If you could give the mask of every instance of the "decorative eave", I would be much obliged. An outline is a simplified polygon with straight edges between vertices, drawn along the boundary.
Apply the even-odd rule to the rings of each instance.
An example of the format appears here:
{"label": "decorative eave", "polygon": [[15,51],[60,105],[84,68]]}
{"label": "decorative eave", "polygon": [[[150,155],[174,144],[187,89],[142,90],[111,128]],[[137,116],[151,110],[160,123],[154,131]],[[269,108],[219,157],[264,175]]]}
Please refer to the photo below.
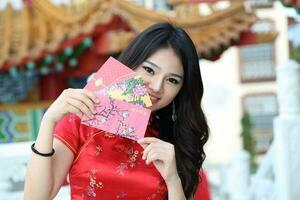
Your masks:
{"label": "decorative eave", "polygon": [[39,58],[50,52],[53,53],[61,50],[67,46],[74,46],[78,44],[87,36],[92,33],[92,32],[97,25],[108,24],[112,19],[111,9],[109,7],[111,4],[103,1],[90,5],[84,12],[77,14],[70,13],[61,8],[54,5],[46,0],[32,0],[32,7],[24,5],[21,10],[15,11],[9,3],[5,10],[0,11],[0,44],[0,69],[21,64],[29,60],[34,60]]}
{"label": "decorative eave", "polygon": [[240,39],[238,45],[239,46],[250,45],[266,43],[272,43],[277,38],[278,34],[278,33],[274,31],[265,33],[264,32],[260,33],[256,33],[249,31],[250,32],[245,32],[240,35]]}
{"label": "decorative eave", "polygon": [[188,32],[196,46],[200,58],[205,58],[209,59],[214,53],[220,53],[224,50],[238,41],[241,33],[247,31],[256,20],[256,16],[251,13],[247,13],[242,3],[234,3],[227,9],[214,12],[212,15],[191,17],[168,16],[161,13],[148,10],[141,6],[130,4],[124,1],[117,1],[115,11],[125,19],[131,28],[137,32],[140,32],[152,24],[157,22],[166,21],[172,22],[172,23],[182,27]]}
{"label": "decorative eave", "polygon": [[113,0],[99,1],[91,5],[81,12],[77,13],[68,12],[64,9],[54,5],[47,0],[32,0],[32,7],[24,6],[20,11],[15,11],[8,5],[5,10],[0,11],[0,71],[11,66],[15,66],[23,64],[30,60],[38,59],[44,56],[48,53],[56,53],[63,50],[65,46],[73,46],[79,44],[85,37],[94,35],[97,26],[102,25],[104,26],[112,22],[113,16],[118,15],[126,21],[131,30],[108,30],[101,36],[103,42],[96,47],[99,54],[109,54],[118,52],[128,45],[134,36],[149,26],[157,22],[168,21],[184,28],[190,35],[197,48],[198,53],[200,58],[210,59],[215,54],[219,54],[230,46],[236,44],[239,40],[241,34],[249,29],[256,19],[254,14],[246,12],[242,3],[232,3],[231,6],[223,10],[219,10],[208,16],[172,16],[167,14],[145,9],[145,8],[124,0],[113,1]]}
{"label": "decorative eave", "polygon": [[300,0],[280,0],[285,7],[291,7],[295,8],[295,9],[299,16],[300,14]]}

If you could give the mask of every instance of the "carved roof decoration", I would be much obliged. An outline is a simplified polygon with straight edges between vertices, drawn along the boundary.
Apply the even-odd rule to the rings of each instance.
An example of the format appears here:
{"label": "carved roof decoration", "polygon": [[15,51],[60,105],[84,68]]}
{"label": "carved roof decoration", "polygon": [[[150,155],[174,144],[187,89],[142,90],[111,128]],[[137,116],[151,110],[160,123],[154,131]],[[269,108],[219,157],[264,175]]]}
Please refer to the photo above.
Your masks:
{"label": "carved roof decoration", "polygon": [[285,7],[291,7],[295,8],[296,11],[299,16],[300,14],[300,0],[280,0]]}
{"label": "carved roof decoration", "polygon": [[63,46],[71,40],[78,40],[77,44],[86,37],[92,35],[97,26],[111,23],[115,15],[119,16],[127,23],[131,30],[111,30],[106,32],[103,36],[103,48],[99,47],[98,52],[104,54],[109,54],[121,51],[130,41],[135,35],[154,23],[165,21],[169,21],[184,28],[190,35],[197,48],[198,54],[200,58],[206,58],[210,59],[212,55],[219,54],[225,49],[238,42],[242,33],[248,30],[251,25],[255,22],[256,18],[254,14],[246,12],[245,8],[242,2],[229,3],[225,9],[216,9],[213,4],[209,4],[210,14],[202,15],[198,11],[199,5],[195,3],[191,5],[182,3],[175,6],[174,10],[166,13],[147,9],[130,1],[122,0],[104,0],[82,1],[85,2],[84,6],[78,6],[72,9],[66,5],[62,6],[55,5],[49,0],[31,0],[30,3],[24,4],[20,10],[14,10],[10,4],[4,10],[0,10],[0,68],[12,66],[17,66],[28,61],[38,59],[48,53],[61,51]]}

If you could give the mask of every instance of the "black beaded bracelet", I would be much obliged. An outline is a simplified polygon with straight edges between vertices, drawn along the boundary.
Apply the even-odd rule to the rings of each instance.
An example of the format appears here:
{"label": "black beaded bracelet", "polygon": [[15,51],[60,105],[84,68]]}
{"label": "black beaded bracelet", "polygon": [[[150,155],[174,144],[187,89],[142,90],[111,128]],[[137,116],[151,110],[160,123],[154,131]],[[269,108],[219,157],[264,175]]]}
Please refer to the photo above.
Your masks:
{"label": "black beaded bracelet", "polygon": [[53,148],[51,153],[42,153],[36,150],[34,146],[35,144],[34,142],[31,146],[31,150],[36,154],[44,157],[48,157],[52,156],[55,152],[55,151]]}

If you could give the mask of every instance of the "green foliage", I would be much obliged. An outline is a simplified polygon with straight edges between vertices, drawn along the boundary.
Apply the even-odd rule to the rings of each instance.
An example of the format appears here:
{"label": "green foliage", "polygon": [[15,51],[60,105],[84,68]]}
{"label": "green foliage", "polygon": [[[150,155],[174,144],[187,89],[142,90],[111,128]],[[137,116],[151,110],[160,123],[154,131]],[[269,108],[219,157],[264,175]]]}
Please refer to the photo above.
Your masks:
{"label": "green foliage", "polygon": [[291,52],[291,59],[295,60],[299,62],[300,62],[300,44],[298,47],[294,48]]}
{"label": "green foliage", "polygon": [[135,78],[127,80],[126,79],[125,83],[127,86],[126,91],[122,94],[126,95],[135,93],[133,91],[133,89],[138,85],[143,85],[142,79],[138,79]]}
{"label": "green foliage", "polygon": [[4,125],[5,121],[5,120],[0,118],[0,141],[4,141],[8,138],[7,137],[3,131],[2,132],[3,128]]}
{"label": "green foliage", "polygon": [[257,168],[257,165],[255,161],[256,152],[255,151],[255,143],[252,132],[252,127],[250,115],[246,112],[245,112],[241,120],[242,127],[242,131],[241,135],[243,140],[243,149],[249,152],[250,156],[250,168],[251,172],[255,172]]}

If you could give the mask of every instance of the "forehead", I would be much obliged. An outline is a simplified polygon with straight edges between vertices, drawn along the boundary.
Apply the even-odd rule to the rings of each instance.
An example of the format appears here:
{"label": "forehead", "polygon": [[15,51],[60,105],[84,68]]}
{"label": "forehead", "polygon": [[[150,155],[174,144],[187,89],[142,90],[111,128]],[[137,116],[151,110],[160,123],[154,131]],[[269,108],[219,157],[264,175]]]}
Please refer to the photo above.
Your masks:
{"label": "forehead", "polygon": [[173,73],[177,74],[182,75],[184,74],[184,70],[180,59],[177,55],[172,48],[163,48],[158,50],[145,60],[151,62],[158,66],[160,69],[161,70],[167,73]]}

